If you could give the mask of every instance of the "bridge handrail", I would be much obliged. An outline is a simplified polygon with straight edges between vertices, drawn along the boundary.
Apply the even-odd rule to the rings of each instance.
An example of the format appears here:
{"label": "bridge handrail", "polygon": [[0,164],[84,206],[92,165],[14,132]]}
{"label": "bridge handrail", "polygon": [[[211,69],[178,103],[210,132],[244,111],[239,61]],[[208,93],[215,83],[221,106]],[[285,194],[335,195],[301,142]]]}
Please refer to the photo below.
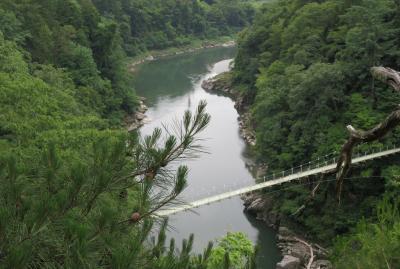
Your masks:
{"label": "bridge handrail", "polygon": [[[238,195],[272,186],[299,179],[312,175],[334,169],[336,166],[336,157],[323,162],[324,166],[320,166],[320,163],[313,167],[309,161],[308,166],[299,165],[300,169],[297,171],[293,168],[283,171],[277,175],[282,175],[276,178],[275,173],[269,176],[263,177],[263,181],[254,185],[227,192],[222,193],[201,199],[176,208],[168,209],[164,209],[159,212],[158,215],[165,216],[186,210],[189,210],[196,207],[232,197]],[[352,162],[357,163],[366,161],[394,154],[399,153],[400,149],[394,145],[392,146],[382,147],[378,149],[373,148],[371,152],[367,151],[362,153],[353,154],[354,155]],[[290,174],[285,174],[286,171],[290,171]]]}

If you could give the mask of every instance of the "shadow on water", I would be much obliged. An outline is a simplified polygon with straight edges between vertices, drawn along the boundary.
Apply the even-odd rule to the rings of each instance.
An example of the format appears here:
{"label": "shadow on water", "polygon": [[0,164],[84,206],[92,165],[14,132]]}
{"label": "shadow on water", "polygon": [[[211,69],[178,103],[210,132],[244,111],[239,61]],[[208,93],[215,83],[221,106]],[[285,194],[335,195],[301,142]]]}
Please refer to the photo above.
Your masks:
{"label": "shadow on water", "polygon": [[[259,231],[257,239],[256,244],[259,248],[259,253],[257,257],[257,267],[261,269],[268,268],[275,268],[276,263],[280,261],[280,255],[281,255],[279,251],[276,247],[277,243],[276,233],[270,228],[266,226],[266,224],[259,220],[257,220],[254,216],[247,214],[249,213],[244,213],[247,219],[252,226]],[[264,243],[268,241],[268,244]]]}

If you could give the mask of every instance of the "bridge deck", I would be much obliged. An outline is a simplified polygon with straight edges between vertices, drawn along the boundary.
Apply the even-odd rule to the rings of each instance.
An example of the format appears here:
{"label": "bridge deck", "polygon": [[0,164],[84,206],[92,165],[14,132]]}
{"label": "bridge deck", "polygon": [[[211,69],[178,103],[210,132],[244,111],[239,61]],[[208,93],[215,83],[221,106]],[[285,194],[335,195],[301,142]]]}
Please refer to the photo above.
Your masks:
{"label": "bridge deck", "polygon": [[[174,208],[162,210],[156,213],[161,216],[166,216],[178,213],[179,212],[188,210],[212,203],[216,202],[236,196],[258,190],[288,182],[301,179],[309,176],[318,174],[332,170],[336,168],[336,163],[334,163],[322,167],[296,173],[276,179],[268,181],[251,186],[238,189],[237,190],[224,193],[196,201]],[[395,154],[400,152],[400,148],[395,148],[397,149],[392,149],[355,158],[352,161],[353,164],[359,163],[370,160],[390,155]]]}

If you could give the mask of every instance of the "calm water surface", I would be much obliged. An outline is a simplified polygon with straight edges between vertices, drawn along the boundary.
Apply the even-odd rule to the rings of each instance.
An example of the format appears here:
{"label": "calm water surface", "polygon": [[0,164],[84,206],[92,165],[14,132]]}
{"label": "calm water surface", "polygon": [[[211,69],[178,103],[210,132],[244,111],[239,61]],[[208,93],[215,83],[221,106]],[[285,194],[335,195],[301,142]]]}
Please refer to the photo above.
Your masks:
{"label": "calm water surface", "polygon": [[[190,172],[188,180],[189,186],[180,197],[185,201],[189,202],[236,188],[254,183],[254,179],[245,164],[245,157],[246,145],[239,135],[238,114],[234,107],[233,101],[227,97],[209,94],[200,87],[203,80],[222,72],[227,71],[235,52],[235,48],[214,48],[168,58],[148,63],[140,66],[135,75],[135,87],[139,95],[145,97],[149,106],[147,114],[151,121],[141,128],[142,135],[150,134],[155,127],[160,127],[164,124],[170,124],[176,119],[180,119],[186,109],[195,109],[200,100],[206,100],[208,104],[207,111],[211,116],[211,121],[209,127],[201,134],[202,144],[208,153],[195,160],[188,160],[185,164],[189,166]],[[229,231],[238,231],[246,233],[250,239],[261,247],[258,259],[258,267],[264,269],[273,269],[279,258],[274,231],[268,228],[262,223],[243,213],[243,207],[241,199],[238,197],[196,209],[196,213],[184,212],[170,217],[170,224],[172,228],[169,233],[169,237],[174,237],[178,242],[194,233],[195,237],[194,250],[200,253],[209,241],[222,237]]]}

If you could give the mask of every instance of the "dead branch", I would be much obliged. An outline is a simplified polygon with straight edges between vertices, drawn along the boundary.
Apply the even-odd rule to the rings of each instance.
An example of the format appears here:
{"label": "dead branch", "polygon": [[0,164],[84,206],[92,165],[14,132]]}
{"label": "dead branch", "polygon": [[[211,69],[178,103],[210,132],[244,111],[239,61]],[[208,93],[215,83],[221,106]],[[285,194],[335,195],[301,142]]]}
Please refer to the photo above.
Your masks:
{"label": "dead branch", "polygon": [[[346,126],[349,133],[349,138],[343,146],[339,158],[336,169],[337,170],[336,179],[337,200],[340,202],[341,193],[344,179],[351,167],[352,156],[353,148],[358,144],[371,142],[382,138],[400,124],[400,105],[395,110],[388,115],[386,119],[371,129],[366,131],[356,129],[350,125]],[[389,85],[396,91],[400,91],[400,73],[392,69],[383,67],[373,67],[371,70],[373,77]]]}
{"label": "dead branch", "polygon": [[315,243],[313,244],[317,250],[318,251],[324,255],[328,255],[329,254],[328,250],[319,245]]}
{"label": "dead branch", "polygon": [[309,248],[310,254],[310,258],[309,260],[306,268],[309,269],[310,269],[315,257],[312,245],[308,243],[303,240],[300,239],[296,237],[294,237],[295,240],[303,244]]}
{"label": "dead branch", "polygon": [[293,213],[290,215],[293,216],[300,215],[309,204],[314,200],[316,193],[320,186],[323,181],[325,180],[326,176],[335,172],[337,171],[335,170],[331,170],[333,171],[328,171],[324,173],[322,173],[316,185],[311,192],[307,199],[302,206],[301,206]]}

